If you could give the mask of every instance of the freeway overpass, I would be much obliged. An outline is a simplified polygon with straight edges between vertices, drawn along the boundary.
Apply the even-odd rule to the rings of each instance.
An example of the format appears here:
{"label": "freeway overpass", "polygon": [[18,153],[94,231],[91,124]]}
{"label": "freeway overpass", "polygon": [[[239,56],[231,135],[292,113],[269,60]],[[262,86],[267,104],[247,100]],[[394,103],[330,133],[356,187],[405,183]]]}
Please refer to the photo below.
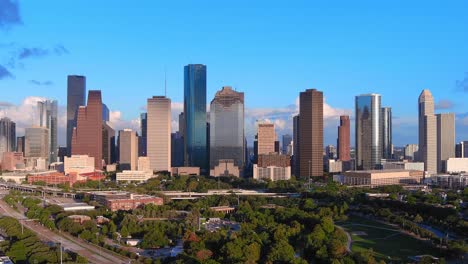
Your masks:
{"label": "freeway overpass", "polygon": [[296,197],[301,194],[295,193],[272,193],[255,190],[230,189],[229,189],[223,190],[209,190],[203,193],[195,192],[168,191],[162,191],[161,194],[173,200],[186,200],[202,198],[208,196],[228,196],[232,195],[239,196],[255,196],[266,197],[279,198]]}

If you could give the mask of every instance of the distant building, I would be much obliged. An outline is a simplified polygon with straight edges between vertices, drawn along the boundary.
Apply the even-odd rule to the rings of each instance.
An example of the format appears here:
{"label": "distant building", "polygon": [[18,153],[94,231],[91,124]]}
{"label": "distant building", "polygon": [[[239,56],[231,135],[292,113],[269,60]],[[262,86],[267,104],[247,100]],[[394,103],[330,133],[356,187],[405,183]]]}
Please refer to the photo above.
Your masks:
{"label": "distant building", "polygon": [[104,161],[106,165],[111,164],[116,162],[115,151],[116,151],[115,146],[115,131],[107,122],[103,122],[102,127],[102,158]]}
{"label": "distant building", "polygon": [[4,152],[14,152],[16,148],[16,124],[10,119],[6,117],[4,117],[0,119],[0,160]]}
{"label": "distant building", "polygon": [[49,155],[49,132],[47,128],[39,127],[33,127],[29,128],[26,128],[25,133],[25,158],[32,160],[33,159],[42,158],[48,161]]}
{"label": "distant building", "polygon": [[150,164],[150,159],[147,157],[138,157],[138,165],[137,167],[139,171],[145,171],[153,173],[153,169],[152,171]]}
{"label": "distant building", "polygon": [[17,169],[24,168],[25,164],[24,165],[24,160],[23,153],[21,152],[5,152],[4,154],[3,152],[3,157],[1,163],[1,167],[3,171],[13,171]]}
{"label": "distant building", "polygon": [[292,142],[292,136],[290,134],[286,134],[282,136],[282,153],[280,154],[286,154],[291,155],[291,153],[288,153],[288,148]]}
{"label": "distant building", "polygon": [[364,170],[379,169],[382,157],[381,114],[381,96],[378,94],[364,94],[355,97],[355,120],[356,124],[355,125],[356,163],[358,169]]}
{"label": "distant building", "polygon": [[121,170],[136,170],[138,161],[138,138],[136,132],[129,129],[119,130],[119,162]]}
{"label": "distant building", "polygon": [[57,138],[58,130],[57,132],[58,126],[58,104],[56,100],[46,100],[44,101],[40,101],[37,103],[38,121],[39,121],[38,125],[48,129],[48,154],[49,152],[48,158],[48,162],[52,163],[57,161],[58,153],[58,142]]}
{"label": "distant building", "polygon": [[126,182],[145,182],[154,177],[156,177],[153,173],[152,171],[145,171],[129,170],[125,170],[116,174],[116,181],[119,182],[125,181]]}
{"label": "distant building", "polygon": [[20,136],[22,137],[17,137],[16,153],[17,152],[22,152],[24,156],[25,148],[25,136]]}
{"label": "distant building", "polygon": [[424,163],[422,162],[414,162],[396,161],[386,161],[382,163],[382,166],[383,170],[407,170],[424,171]]}
{"label": "distant building", "polygon": [[452,113],[445,113],[441,114],[436,114],[437,126],[437,171],[440,172],[446,171],[445,164],[446,161],[451,158],[455,158],[455,115]]}
{"label": "distant building", "polygon": [[393,170],[365,170],[363,171],[350,171],[344,172],[340,175],[334,177],[334,181],[335,180],[347,185],[363,185],[375,187],[379,186],[390,185],[401,185],[416,184],[420,184],[424,176],[424,172],[422,171]]}
{"label": "distant building", "polygon": [[295,175],[300,177],[315,176],[323,176],[323,97],[323,92],[313,89],[308,89],[305,91],[300,93],[299,104],[299,140],[296,145],[300,145],[299,150],[299,175]]}
{"label": "distant building", "polygon": [[171,166],[174,167],[180,167],[184,166],[184,139],[180,133],[181,132],[174,132],[176,133],[171,133]]}
{"label": "distant building", "polygon": [[102,117],[102,104],[101,91],[97,90],[90,90],[88,96],[87,106],[80,106],[78,110],[77,119],[77,127],[73,130],[72,143],[72,155],[88,155],[95,158],[95,168],[99,170],[102,169],[102,156],[103,158],[102,149],[102,126],[103,122]]}
{"label": "distant building", "polygon": [[59,147],[58,152],[58,157],[61,163],[62,162],[64,161],[64,157],[68,156],[67,155],[67,147]]}
{"label": "distant building", "polygon": [[261,154],[259,155],[257,164],[254,164],[253,175],[253,179],[268,179],[272,181],[283,180],[289,180],[291,177],[291,167],[290,165],[291,161],[291,157],[288,155],[283,155],[276,153],[271,153],[269,154]]}
{"label": "distant building", "polygon": [[67,156],[71,156],[72,140],[73,129],[77,126],[77,116],[79,107],[85,105],[86,89],[86,76],[69,75],[67,81],[67,133],[66,137],[67,147]]}
{"label": "distant building", "polygon": [[425,170],[430,174],[435,174],[437,171],[437,122],[436,117],[434,114],[434,100],[430,91],[428,90],[423,90],[420,95],[418,100],[419,112],[419,143],[418,160],[425,163]]}
{"label": "distant building", "polygon": [[109,122],[110,120],[110,111],[106,104],[103,103],[102,106],[102,118],[103,122]]}
{"label": "distant building", "polygon": [[223,176],[225,177],[232,176],[236,177],[240,177],[241,173],[238,166],[236,166],[234,160],[230,159],[219,159],[217,165],[213,167],[210,171],[210,176],[219,177]]}
{"label": "distant building", "polygon": [[[244,93],[235,91],[230,87],[226,86],[216,93],[216,94],[210,105],[210,129],[209,133],[210,143],[210,149],[209,153],[210,157],[210,171],[216,174],[211,176],[219,176],[227,174],[238,177],[242,176],[245,164],[244,127]],[[228,160],[232,161],[234,166],[233,171],[229,170],[225,173],[226,167],[224,163]],[[225,166],[221,171],[219,166]]]}
{"label": "distant building", "polygon": [[[468,141],[461,141],[461,142],[456,144],[455,148],[455,152],[456,158],[464,158],[466,152],[468,155]],[[467,151],[465,151],[465,148],[467,148]]]}
{"label": "distant building", "polygon": [[338,128],[338,136],[337,149],[338,159],[344,161],[348,161],[351,159],[350,154],[350,120],[348,115],[342,115],[344,116],[340,116],[340,125]]}
{"label": "distant building", "polygon": [[327,145],[325,148],[326,158],[331,159],[335,159],[337,155],[337,152],[335,146],[331,145]]}
{"label": "distant building", "polygon": [[199,167],[202,173],[208,173],[209,162],[207,133],[206,114],[207,101],[206,96],[206,80],[207,70],[205,65],[199,64],[190,64],[184,67],[184,119],[185,123],[184,128],[184,135],[185,153],[184,158],[185,166],[190,167]]}
{"label": "distant building", "polygon": [[256,140],[254,143],[255,160],[257,160],[259,155],[264,154],[276,153],[275,143],[277,140],[277,136],[275,130],[274,124],[269,122],[259,122],[258,125],[257,130],[257,134],[255,138]]}
{"label": "distant building", "polygon": [[404,153],[404,158],[412,161],[416,160],[418,152],[418,145],[416,144],[408,144],[405,146]]}
{"label": "distant building", "polygon": [[380,119],[381,125],[380,125],[382,132],[382,158],[385,159],[392,159],[393,154],[392,135],[392,109],[389,107],[383,107],[380,109],[381,115]]}
{"label": "distant building", "polygon": [[171,168],[171,176],[183,175],[198,176],[200,175],[200,168],[196,167],[175,167]]}
{"label": "distant building", "polygon": [[147,155],[150,159],[150,166],[155,171],[170,171],[171,167],[171,100],[163,96],[154,96],[147,100]]}
{"label": "distant building", "polygon": [[147,156],[147,113],[141,113],[140,116],[140,121],[141,135],[138,142],[139,144],[138,150],[139,152],[139,156]]}
{"label": "distant building", "polygon": [[327,171],[330,173],[338,173],[343,171],[343,161],[339,160],[329,159],[327,163]]}

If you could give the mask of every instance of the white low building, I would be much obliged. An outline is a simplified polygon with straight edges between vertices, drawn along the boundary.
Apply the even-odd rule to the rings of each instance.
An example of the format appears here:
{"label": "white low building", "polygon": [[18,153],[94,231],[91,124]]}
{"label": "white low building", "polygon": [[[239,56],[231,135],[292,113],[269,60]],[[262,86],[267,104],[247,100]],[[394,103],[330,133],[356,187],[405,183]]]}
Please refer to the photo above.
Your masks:
{"label": "white low building", "polygon": [[64,160],[64,170],[65,174],[68,174],[73,172],[78,174],[89,173],[94,172],[95,170],[94,157],[90,157],[87,155],[73,155],[70,157],[65,157]]}
{"label": "white low building", "polygon": [[150,179],[154,177],[157,177],[152,173],[154,172],[146,171],[139,171],[125,170],[116,174],[116,181],[119,182],[124,182],[122,181],[131,182],[145,182]]}
{"label": "white low building", "polygon": [[468,158],[449,158],[446,162],[446,172],[449,173],[459,173],[468,172]]}

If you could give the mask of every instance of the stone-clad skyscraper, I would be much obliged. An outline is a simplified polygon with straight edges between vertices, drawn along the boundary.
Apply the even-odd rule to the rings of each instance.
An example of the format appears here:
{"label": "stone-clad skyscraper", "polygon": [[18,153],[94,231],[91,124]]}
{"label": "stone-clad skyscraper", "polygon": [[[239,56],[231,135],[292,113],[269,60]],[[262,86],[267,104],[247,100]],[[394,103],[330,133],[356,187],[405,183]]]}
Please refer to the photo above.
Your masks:
{"label": "stone-clad skyscraper", "polygon": [[378,94],[364,94],[355,97],[355,133],[356,141],[356,165],[358,169],[366,170],[379,169],[380,167],[382,155],[382,145],[381,100],[381,96]]}
{"label": "stone-clad skyscraper", "polygon": [[77,119],[77,127],[73,130],[72,145],[72,155],[87,155],[91,157],[94,157],[96,169],[102,169],[103,146],[102,139],[102,129],[103,125],[102,114],[102,102],[101,91],[97,90],[90,90],[88,96],[87,106],[80,106],[78,110]]}
{"label": "stone-clad skyscraper", "polygon": [[455,158],[455,114],[451,113],[436,114],[437,124],[437,172],[446,172],[446,161],[450,158]]}
{"label": "stone-clad skyscraper", "polygon": [[[220,161],[228,159],[233,160],[235,166],[237,166],[241,174],[244,168],[245,149],[244,146],[244,93],[235,91],[230,87],[224,87],[216,93],[215,98],[211,101],[210,110],[210,169],[212,170],[219,165]],[[215,177],[220,175],[211,175]],[[243,176],[241,175],[234,175],[237,176]]]}
{"label": "stone-clad skyscraper", "polygon": [[67,155],[69,156],[71,155],[72,139],[73,130],[76,125],[76,120],[78,108],[85,105],[86,87],[86,80],[85,76],[69,75],[67,82],[67,133],[66,137],[67,149]]}
{"label": "stone-clad skyscraper", "polygon": [[147,157],[149,157],[150,163],[150,168],[154,171],[171,171],[171,100],[164,96],[154,96],[147,100]]}
{"label": "stone-clad skyscraper", "polygon": [[338,128],[338,140],[337,145],[338,159],[344,161],[348,161],[351,159],[350,156],[350,120],[348,115],[342,115],[344,116],[340,116],[340,125]]}
{"label": "stone-clad skyscraper", "polygon": [[425,163],[425,169],[428,173],[433,174],[437,172],[437,124],[436,117],[434,114],[434,102],[432,94],[429,90],[423,90],[420,95],[418,102],[419,124],[419,148],[418,152],[419,160]]}
{"label": "stone-clad skyscraper", "polygon": [[300,176],[303,177],[312,176],[323,176],[323,92],[313,89],[308,89],[305,91],[300,93],[299,118],[299,164]]}
{"label": "stone-clad skyscraper", "polygon": [[202,173],[208,173],[208,160],[207,137],[206,96],[206,66],[201,64],[191,64],[184,67],[184,118],[185,122],[184,145],[185,153],[184,161],[186,166],[199,167]]}

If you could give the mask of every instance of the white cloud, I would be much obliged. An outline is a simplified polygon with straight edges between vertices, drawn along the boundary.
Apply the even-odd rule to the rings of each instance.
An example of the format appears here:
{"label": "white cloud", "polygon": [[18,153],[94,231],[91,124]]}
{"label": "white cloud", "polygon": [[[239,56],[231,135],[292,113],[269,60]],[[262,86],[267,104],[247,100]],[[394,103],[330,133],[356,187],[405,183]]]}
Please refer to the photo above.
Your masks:
{"label": "white cloud", "polygon": [[127,120],[123,119],[121,111],[110,111],[109,116],[109,124],[116,132],[116,133],[120,130],[127,129],[131,129],[140,133],[140,120],[141,119],[137,118],[131,120]]}
{"label": "white cloud", "polygon": [[17,131],[17,135],[24,135],[24,129],[33,125],[37,124],[37,102],[45,100],[47,98],[32,96],[25,98],[19,105],[15,105],[7,102],[0,103],[0,117],[9,117],[12,121],[16,123]]}

